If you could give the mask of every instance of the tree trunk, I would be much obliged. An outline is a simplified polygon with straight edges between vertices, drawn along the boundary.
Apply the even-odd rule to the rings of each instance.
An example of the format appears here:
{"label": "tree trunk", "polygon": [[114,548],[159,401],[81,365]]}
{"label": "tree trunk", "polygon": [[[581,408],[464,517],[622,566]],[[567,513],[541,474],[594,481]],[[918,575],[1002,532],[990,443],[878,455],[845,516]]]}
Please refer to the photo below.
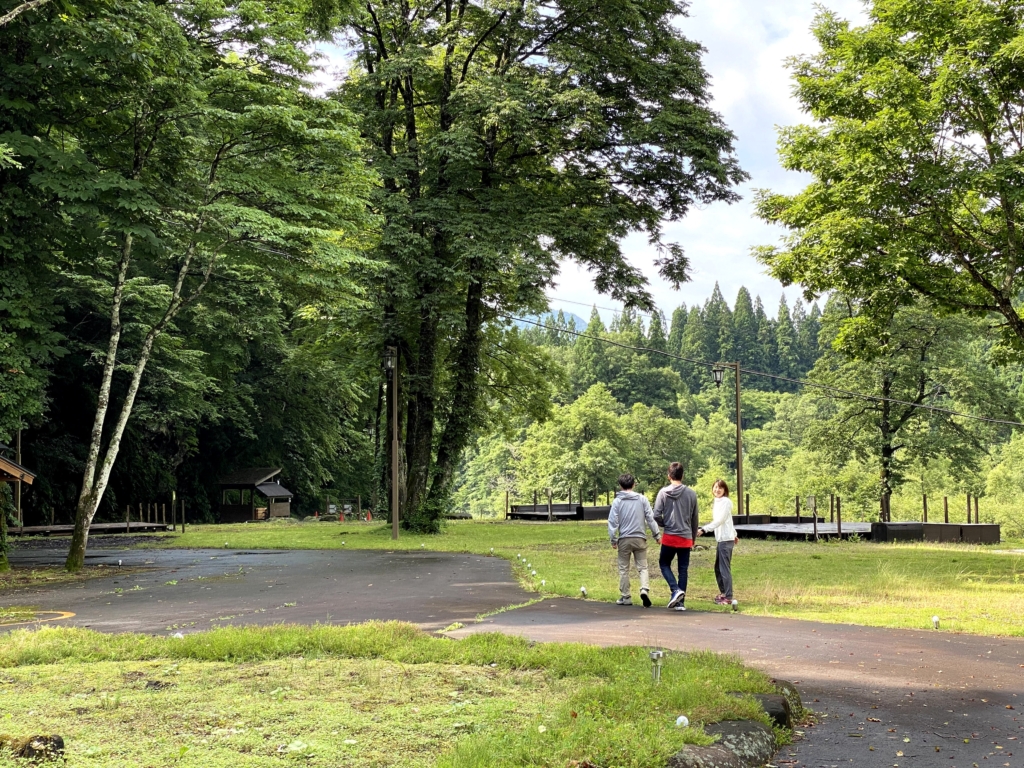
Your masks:
{"label": "tree trunk", "polygon": [[[881,417],[879,425],[880,435],[880,489],[883,502],[883,520],[888,517],[889,504],[892,491],[891,484],[893,458],[895,453],[893,445],[894,435],[892,420],[891,403],[886,399],[881,402]],[[892,380],[886,375],[882,383],[882,397],[891,398]]]}
{"label": "tree trunk", "polygon": [[430,489],[431,506],[437,506],[447,498],[456,466],[469,441],[473,425],[473,419],[477,405],[483,317],[483,276],[479,274],[482,267],[478,259],[472,259],[468,271],[473,277],[467,292],[465,315],[466,325],[459,344],[455,368],[455,385],[447,421],[440,441]]}
{"label": "tree trunk", "polygon": [[[111,309],[111,336],[108,345],[86,468],[75,515],[75,525],[65,567],[70,573],[83,568],[90,527],[106,489],[128,420],[156,339],[185,304],[195,299],[209,282],[216,260],[212,254],[205,268],[201,283],[185,301],[182,297],[183,286],[195,254],[195,243],[190,244],[183,258],[172,292],[170,301],[160,320],[151,327],[145,337],[132,373],[131,381],[101,463],[99,463],[105,421],[109,405],[111,383],[114,371],[121,328],[120,310],[131,252],[132,236],[126,233]],[[196,230],[197,236],[204,225],[201,218]]]}
{"label": "tree trunk", "polygon": [[415,364],[406,376],[408,396],[405,453],[407,469],[406,492],[406,525],[415,529],[422,527],[426,530],[433,529],[429,514],[423,519],[421,506],[426,497],[427,483],[432,461],[435,414],[436,359],[438,338],[438,311],[431,305],[435,298],[431,296],[420,301],[427,316],[422,319],[417,344]]}
{"label": "tree trunk", "polygon": [[[7,517],[6,504],[0,504],[0,573],[9,571],[9,563],[7,555],[8,550]],[[7,483],[0,483],[0,488],[3,492],[0,496],[6,503],[6,494]]]}

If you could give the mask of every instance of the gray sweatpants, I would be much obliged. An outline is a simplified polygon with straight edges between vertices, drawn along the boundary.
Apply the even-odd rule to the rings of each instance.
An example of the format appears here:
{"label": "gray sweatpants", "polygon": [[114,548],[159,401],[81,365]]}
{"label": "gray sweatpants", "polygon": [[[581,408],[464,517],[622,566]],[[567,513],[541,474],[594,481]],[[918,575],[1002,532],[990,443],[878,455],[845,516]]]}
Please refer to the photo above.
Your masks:
{"label": "gray sweatpants", "polygon": [[622,597],[630,597],[630,558],[632,556],[639,574],[641,591],[649,591],[649,576],[647,558],[647,542],[645,538],[639,537],[619,538],[617,547],[620,593]]}
{"label": "gray sweatpants", "polygon": [[733,583],[731,571],[731,560],[735,544],[733,540],[721,541],[717,543],[717,551],[715,563],[715,573],[716,579],[720,592],[728,599],[733,599]]}

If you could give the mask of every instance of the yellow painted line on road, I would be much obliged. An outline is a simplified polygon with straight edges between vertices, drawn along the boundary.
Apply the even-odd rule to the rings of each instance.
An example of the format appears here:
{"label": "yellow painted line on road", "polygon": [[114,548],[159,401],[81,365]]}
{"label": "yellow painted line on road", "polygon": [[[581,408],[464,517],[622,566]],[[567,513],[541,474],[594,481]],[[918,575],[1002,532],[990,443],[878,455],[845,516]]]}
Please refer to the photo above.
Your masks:
{"label": "yellow painted line on road", "polygon": [[56,621],[71,618],[77,615],[73,612],[55,611],[40,611],[36,614],[40,616],[46,615],[46,618],[38,618],[25,621],[4,623],[0,623],[0,627],[5,627],[42,623]]}

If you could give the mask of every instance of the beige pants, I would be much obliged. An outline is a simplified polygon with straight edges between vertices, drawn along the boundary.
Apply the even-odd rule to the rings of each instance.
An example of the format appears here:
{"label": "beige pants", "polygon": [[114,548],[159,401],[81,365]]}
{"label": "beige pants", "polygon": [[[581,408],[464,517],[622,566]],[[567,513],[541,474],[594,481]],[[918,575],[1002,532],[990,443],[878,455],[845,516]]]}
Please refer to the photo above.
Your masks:
{"label": "beige pants", "polygon": [[624,597],[630,597],[630,579],[629,575],[630,563],[630,557],[632,556],[639,574],[641,591],[649,591],[649,577],[647,559],[647,540],[640,537],[628,537],[630,538],[619,539],[617,548],[620,594]]}

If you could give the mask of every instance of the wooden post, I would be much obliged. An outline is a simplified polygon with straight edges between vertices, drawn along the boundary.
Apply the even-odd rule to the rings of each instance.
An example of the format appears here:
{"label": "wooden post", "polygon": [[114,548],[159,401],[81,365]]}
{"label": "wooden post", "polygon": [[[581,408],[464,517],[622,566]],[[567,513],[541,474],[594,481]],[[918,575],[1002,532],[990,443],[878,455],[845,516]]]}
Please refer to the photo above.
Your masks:
{"label": "wooden post", "polygon": [[949,522],[949,514],[948,501],[948,497],[944,496],[943,498],[944,514],[944,521],[947,525]]}
{"label": "wooden post", "polygon": [[836,515],[837,535],[840,539],[842,538],[841,515],[841,497],[837,496],[836,499]]}
{"label": "wooden post", "polygon": [[361,518],[361,495],[357,495],[357,518]]}
{"label": "wooden post", "polygon": [[186,517],[185,502],[183,498],[181,500],[181,531],[183,535],[185,533]]}
{"label": "wooden post", "polygon": [[138,514],[139,522],[143,522],[143,506],[140,502],[138,510]]}
{"label": "wooden post", "polygon": [[967,496],[967,524],[971,524],[972,520],[971,519],[971,495],[968,491]]}
{"label": "wooden post", "polygon": [[130,505],[126,505],[126,520],[125,518],[126,526],[126,533],[130,533],[130,509],[131,509]]}
{"label": "wooden post", "polygon": [[509,492],[507,489],[505,492],[505,519],[507,520],[509,517]]}
{"label": "wooden post", "polygon": [[800,507],[800,498],[798,494],[795,498],[795,503],[796,519],[798,525],[802,522],[801,518]]}
{"label": "wooden post", "polygon": [[835,521],[835,494],[830,494],[830,503],[829,507],[830,511],[830,517],[829,521],[832,525]]}
{"label": "wooden post", "polygon": [[176,491],[172,491],[171,511],[172,511],[171,527],[172,531],[176,530],[177,524],[177,502]]}
{"label": "wooden post", "polygon": [[980,524],[979,511],[979,503],[978,496],[974,494],[974,524]]}
{"label": "wooden post", "polygon": [[572,503],[572,491],[571,484],[568,489],[568,503],[571,509]]}
{"label": "wooden post", "polygon": [[816,495],[811,497],[812,501],[812,510],[813,532],[815,542],[819,541],[818,528],[817,514],[816,507]]}
{"label": "wooden post", "polygon": [[922,494],[923,506],[923,517],[922,522],[927,524],[928,520],[927,495],[928,494]]}
{"label": "wooden post", "polygon": [[749,523],[750,507],[749,493],[745,493],[744,504],[744,508],[743,512],[747,517]]}
{"label": "wooden post", "polygon": [[166,526],[167,522],[166,509],[166,504],[161,502],[161,524]]}
{"label": "wooden post", "polygon": [[548,521],[551,522],[553,521],[552,500],[552,489],[548,488],[548,501],[547,505]]}

